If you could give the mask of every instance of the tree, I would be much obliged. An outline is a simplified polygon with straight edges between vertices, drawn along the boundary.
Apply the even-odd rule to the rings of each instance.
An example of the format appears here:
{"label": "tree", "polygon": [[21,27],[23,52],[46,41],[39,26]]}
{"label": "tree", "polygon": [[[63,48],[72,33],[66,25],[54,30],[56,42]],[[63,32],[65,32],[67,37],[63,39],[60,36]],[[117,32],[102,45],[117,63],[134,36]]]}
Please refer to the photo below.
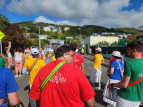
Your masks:
{"label": "tree", "polygon": [[0,31],[2,31],[8,28],[9,24],[9,23],[8,19],[4,16],[0,14]]}
{"label": "tree", "polygon": [[33,25],[28,27],[30,29],[28,31],[32,33],[37,33],[38,35],[39,31],[39,28]]}
{"label": "tree", "polygon": [[30,38],[37,38],[38,40],[38,34],[36,33],[32,33],[28,36],[30,36]]}
{"label": "tree", "polygon": [[26,43],[23,45],[28,46],[33,46],[34,44],[32,40],[27,39]]}
{"label": "tree", "polygon": [[19,25],[12,23],[10,23],[8,28],[3,31],[3,32],[5,35],[5,37],[3,39],[3,43],[6,44],[7,44],[8,41],[11,41],[13,46],[23,46],[24,44],[24,42],[25,44],[27,40],[25,36],[23,35],[24,31],[20,29]]}

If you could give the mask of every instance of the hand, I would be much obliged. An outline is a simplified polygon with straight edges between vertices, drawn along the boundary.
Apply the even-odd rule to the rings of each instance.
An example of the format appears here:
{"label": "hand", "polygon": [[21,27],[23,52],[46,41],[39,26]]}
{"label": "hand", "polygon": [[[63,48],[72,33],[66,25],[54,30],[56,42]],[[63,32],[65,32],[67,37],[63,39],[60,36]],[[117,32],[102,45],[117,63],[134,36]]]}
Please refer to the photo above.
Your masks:
{"label": "hand", "polygon": [[108,84],[107,88],[113,88],[113,84]]}
{"label": "hand", "polygon": [[10,44],[11,44],[11,40],[10,42],[7,43]]}

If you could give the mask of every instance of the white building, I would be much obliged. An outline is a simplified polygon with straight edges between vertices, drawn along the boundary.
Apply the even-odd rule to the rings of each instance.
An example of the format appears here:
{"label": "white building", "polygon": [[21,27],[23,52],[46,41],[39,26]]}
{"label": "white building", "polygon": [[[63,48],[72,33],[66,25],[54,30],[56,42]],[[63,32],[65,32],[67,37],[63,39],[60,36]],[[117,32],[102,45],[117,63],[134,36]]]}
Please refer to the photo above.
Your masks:
{"label": "white building", "polygon": [[40,39],[47,39],[47,36],[50,36],[48,35],[40,35]]}
{"label": "white building", "polygon": [[60,27],[58,28],[54,28],[53,27],[52,32],[61,32],[61,28]]}
{"label": "white building", "polygon": [[43,27],[43,30],[46,31],[53,31],[51,30],[55,27],[53,26],[47,26]]}
{"label": "white building", "polygon": [[69,27],[65,27],[64,30],[65,31],[69,30],[70,28]]}
{"label": "white building", "polygon": [[64,40],[56,39],[48,39],[51,45],[64,45]]}
{"label": "white building", "polygon": [[87,37],[84,39],[85,51],[85,52],[89,52],[85,50],[90,50],[89,49],[91,45],[92,46],[100,42],[105,41],[109,43],[110,44],[112,44],[114,42],[118,42],[118,37],[114,37],[108,36],[109,37],[101,36],[91,36]]}

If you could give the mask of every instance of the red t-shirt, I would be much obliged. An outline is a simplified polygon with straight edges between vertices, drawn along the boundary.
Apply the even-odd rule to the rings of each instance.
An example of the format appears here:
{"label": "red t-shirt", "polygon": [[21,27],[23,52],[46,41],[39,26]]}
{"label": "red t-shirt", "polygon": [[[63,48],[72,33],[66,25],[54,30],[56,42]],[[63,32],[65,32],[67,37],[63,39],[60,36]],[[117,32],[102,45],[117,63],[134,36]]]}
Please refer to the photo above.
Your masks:
{"label": "red t-shirt", "polygon": [[84,101],[86,101],[94,97],[95,93],[92,88],[90,84],[82,70],[81,71],[78,67],[72,66],[68,64],[64,64],[56,73],[47,84],[41,92],[40,87],[41,84],[48,75],[55,67],[57,65],[61,62],[61,60],[57,60],[48,64],[41,69],[36,76],[33,84],[29,94],[29,97],[35,100],[39,99],[40,97],[40,107],[84,107]]}
{"label": "red t-shirt", "polygon": [[83,57],[80,55],[76,53],[73,53],[73,56],[72,65],[76,66],[80,68],[82,63],[84,63]]}
{"label": "red t-shirt", "polygon": [[141,56],[143,59],[143,52],[142,50]]}
{"label": "red t-shirt", "polygon": [[114,58],[112,58],[114,57],[110,58],[109,62],[110,64],[113,60],[114,62]]}

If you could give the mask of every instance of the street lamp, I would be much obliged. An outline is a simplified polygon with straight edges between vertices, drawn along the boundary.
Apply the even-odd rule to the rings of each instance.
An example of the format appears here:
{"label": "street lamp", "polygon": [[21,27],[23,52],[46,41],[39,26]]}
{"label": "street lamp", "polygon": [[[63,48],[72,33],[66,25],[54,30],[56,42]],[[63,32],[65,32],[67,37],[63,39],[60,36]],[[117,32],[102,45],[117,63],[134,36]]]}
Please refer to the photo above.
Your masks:
{"label": "street lamp", "polygon": [[41,47],[40,36],[40,25],[39,28],[39,47]]}

